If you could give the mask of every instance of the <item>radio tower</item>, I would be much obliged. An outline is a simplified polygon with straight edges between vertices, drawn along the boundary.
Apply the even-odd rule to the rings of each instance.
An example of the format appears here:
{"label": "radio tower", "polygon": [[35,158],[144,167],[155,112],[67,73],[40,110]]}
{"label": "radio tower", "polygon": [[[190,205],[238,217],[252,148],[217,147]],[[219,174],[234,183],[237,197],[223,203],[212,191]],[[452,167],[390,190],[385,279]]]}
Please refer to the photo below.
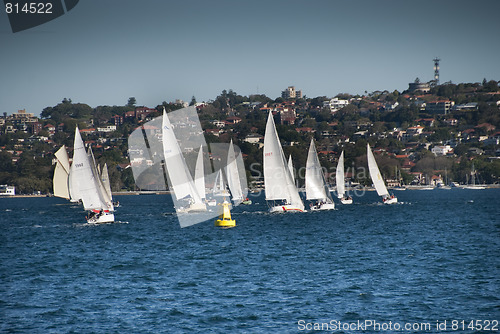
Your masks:
{"label": "radio tower", "polygon": [[436,57],[436,58],[433,59],[434,63],[434,78],[433,85],[435,86],[439,85],[439,63],[440,59]]}

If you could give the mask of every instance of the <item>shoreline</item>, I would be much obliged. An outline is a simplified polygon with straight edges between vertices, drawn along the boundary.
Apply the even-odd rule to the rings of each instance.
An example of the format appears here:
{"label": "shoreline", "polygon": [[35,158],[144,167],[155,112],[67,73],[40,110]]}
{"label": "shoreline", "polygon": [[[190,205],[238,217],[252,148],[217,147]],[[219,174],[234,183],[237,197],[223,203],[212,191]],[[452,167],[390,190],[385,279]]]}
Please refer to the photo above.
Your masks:
{"label": "shoreline", "polygon": [[[171,192],[169,191],[131,191],[129,192],[113,192],[112,195],[115,196],[140,195],[158,195],[171,194]],[[55,197],[51,194],[18,194],[14,195],[0,195],[0,199],[3,198],[36,198],[51,197]]]}
{"label": "shoreline", "polygon": [[[125,192],[113,192],[112,195],[115,196],[144,195],[160,195],[171,194],[171,191],[129,191]],[[3,198],[32,198],[55,197],[51,194],[23,194],[17,195],[0,195],[0,199]],[[411,186],[409,187],[405,187],[406,190],[422,190],[431,186]],[[500,184],[484,184],[486,185],[481,184],[480,186],[484,186],[487,189],[493,189],[500,188]],[[363,190],[366,191],[374,191],[375,189],[368,187],[364,187]],[[463,189],[462,185],[456,187],[451,188],[453,189]],[[439,187],[435,187],[432,189],[439,189]],[[395,189],[387,188],[390,190],[394,190]]]}

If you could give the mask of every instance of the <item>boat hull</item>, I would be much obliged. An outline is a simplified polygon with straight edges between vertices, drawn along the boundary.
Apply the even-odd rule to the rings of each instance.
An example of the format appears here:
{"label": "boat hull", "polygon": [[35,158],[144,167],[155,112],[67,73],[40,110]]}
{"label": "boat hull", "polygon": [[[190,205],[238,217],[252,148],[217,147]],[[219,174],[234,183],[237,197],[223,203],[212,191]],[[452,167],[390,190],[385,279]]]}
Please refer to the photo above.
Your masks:
{"label": "boat hull", "polygon": [[179,213],[187,213],[206,212],[207,210],[207,208],[205,204],[201,203],[197,204],[191,204],[190,206],[186,207],[184,207],[176,208],[176,212]]}
{"label": "boat hull", "polygon": [[340,199],[340,202],[345,205],[350,204],[354,203],[353,202],[353,200],[351,199],[346,199],[342,198],[344,199]]}
{"label": "boat hull", "polygon": [[113,223],[114,221],[114,214],[112,213],[105,213],[98,216],[97,215],[86,220],[90,224],[94,224]]}
{"label": "boat hull", "polygon": [[388,198],[382,202],[385,204],[394,204],[398,202],[397,197],[391,197],[393,198]]}
{"label": "boat hull", "polygon": [[304,210],[295,206],[287,204],[288,205],[282,205],[274,206],[269,209],[269,212],[273,213],[276,212],[282,213],[287,212],[304,212]]}
{"label": "boat hull", "polygon": [[214,199],[210,199],[212,200],[206,200],[207,207],[208,206],[213,206],[211,207],[217,206],[217,201]]}
{"label": "boat hull", "polygon": [[466,185],[461,187],[464,189],[477,190],[482,190],[487,188],[483,186],[476,186],[472,185],[468,186]]}
{"label": "boat hull", "polygon": [[334,203],[322,203],[324,204],[316,205],[312,206],[311,209],[313,211],[330,210],[334,210],[335,208],[335,207]]}

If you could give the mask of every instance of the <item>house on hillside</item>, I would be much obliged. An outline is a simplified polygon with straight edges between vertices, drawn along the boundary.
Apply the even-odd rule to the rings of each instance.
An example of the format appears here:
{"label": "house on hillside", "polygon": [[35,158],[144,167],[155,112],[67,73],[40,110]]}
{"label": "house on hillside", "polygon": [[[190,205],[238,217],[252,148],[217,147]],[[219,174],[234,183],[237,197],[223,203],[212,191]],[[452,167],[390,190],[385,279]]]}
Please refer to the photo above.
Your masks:
{"label": "house on hillside", "polygon": [[256,133],[252,133],[248,135],[247,135],[245,139],[242,140],[245,142],[247,142],[252,144],[256,144],[264,140],[264,136],[261,135]]}
{"label": "house on hillside", "polygon": [[445,100],[439,100],[435,101],[427,102],[425,106],[425,111],[429,113],[438,114],[448,114],[453,106],[454,106],[454,102],[453,101]]}
{"label": "house on hillside", "polygon": [[436,146],[431,149],[431,152],[436,156],[445,156],[449,154],[453,153],[453,149],[449,146],[451,145],[443,145],[441,146]]}

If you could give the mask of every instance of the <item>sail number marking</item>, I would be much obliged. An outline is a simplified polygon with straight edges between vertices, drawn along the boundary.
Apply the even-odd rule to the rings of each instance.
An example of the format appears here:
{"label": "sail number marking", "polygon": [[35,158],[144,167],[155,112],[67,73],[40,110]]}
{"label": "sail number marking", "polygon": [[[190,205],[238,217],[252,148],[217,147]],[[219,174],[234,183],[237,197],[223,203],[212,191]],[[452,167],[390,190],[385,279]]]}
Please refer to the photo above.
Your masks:
{"label": "sail number marking", "polygon": [[18,3],[9,3],[11,2],[5,4],[5,10],[7,14],[13,14],[11,13],[17,14],[21,13],[30,14],[52,14],[53,3],[49,2],[44,3],[42,2],[35,2],[25,3],[22,6]]}

